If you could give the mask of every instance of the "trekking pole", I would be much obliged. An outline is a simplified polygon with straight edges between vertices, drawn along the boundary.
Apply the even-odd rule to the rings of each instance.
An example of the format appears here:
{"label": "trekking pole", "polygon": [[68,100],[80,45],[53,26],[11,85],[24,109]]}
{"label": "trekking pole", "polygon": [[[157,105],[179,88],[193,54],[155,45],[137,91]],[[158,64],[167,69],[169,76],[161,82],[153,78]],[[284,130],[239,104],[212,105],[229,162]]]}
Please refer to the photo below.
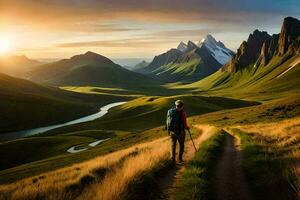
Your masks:
{"label": "trekking pole", "polygon": [[197,149],[194,143],[192,136],[190,132],[190,130],[188,130],[192,143],[195,149],[195,152],[197,152]]}

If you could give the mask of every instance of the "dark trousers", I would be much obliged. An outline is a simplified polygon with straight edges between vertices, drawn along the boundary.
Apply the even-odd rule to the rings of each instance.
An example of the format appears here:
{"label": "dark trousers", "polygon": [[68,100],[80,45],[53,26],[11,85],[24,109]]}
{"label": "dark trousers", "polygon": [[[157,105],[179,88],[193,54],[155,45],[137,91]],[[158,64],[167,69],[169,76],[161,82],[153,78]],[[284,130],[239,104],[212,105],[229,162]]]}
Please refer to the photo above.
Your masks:
{"label": "dark trousers", "polygon": [[176,153],[176,144],[178,140],[179,146],[179,160],[182,160],[182,158],[184,151],[185,134],[184,130],[183,132],[177,133],[175,133],[171,132],[171,147],[172,159],[175,159]]}

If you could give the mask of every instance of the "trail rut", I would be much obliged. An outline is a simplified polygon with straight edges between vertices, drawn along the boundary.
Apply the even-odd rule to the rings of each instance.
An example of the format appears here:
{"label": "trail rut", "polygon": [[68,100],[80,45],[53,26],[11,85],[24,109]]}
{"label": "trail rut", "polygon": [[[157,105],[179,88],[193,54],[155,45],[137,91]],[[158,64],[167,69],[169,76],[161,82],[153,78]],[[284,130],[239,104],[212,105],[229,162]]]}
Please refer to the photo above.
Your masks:
{"label": "trail rut", "polygon": [[213,181],[213,191],[215,191],[215,200],[252,200],[253,198],[248,184],[246,181],[245,176],[242,169],[242,154],[240,150],[240,140],[229,134],[226,134],[225,144],[223,148],[223,152],[222,152],[217,164],[214,174]]}
{"label": "trail rut", "polygon": [[[188,163],[193,157],[195,153],[195,150],[191,141],[187,141],[185,146],[185,150],[184,157],[185,162],[183,163],[176,163],[175,167],[168,171],[168,173],[157,181],[160,185],[159,188],[160,194],[159,194],[157,199],[164,200],[170,200],[174,199],[176,190],[177,189],[179,184],[182,179],[182,176],[185,170],[186,170],[186,166]],[[201,143],[210,137],[212,133],[213,127],[204,125],[199,125],[195,126],[195,128],[203,133],[196,140],[194,137],[195,144],[197,148],[201,145]],[[189,137],[188,132],[186,136],[188,139]],[[177,151],[178,153],[178,149],[177,147]]]}

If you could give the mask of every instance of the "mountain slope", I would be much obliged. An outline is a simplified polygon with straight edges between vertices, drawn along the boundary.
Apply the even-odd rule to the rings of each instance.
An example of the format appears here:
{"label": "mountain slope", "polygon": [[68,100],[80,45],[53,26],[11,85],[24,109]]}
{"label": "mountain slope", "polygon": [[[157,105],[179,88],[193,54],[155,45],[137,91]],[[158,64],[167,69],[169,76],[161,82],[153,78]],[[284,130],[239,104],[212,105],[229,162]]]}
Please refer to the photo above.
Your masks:
{"label": "mountain slope", "polygon": [[56,85],[63,86],[84,86],[88,85],[93,86],[116,87],[129,87],[141,83],[148,84],[154,82],[145,76],[128,70],[116,64],[109,59],[101,55],[92,52],[88,52],[81,55],[77,55],[70,58],[51,63],[41,66],[37,69],[32,72],[30,79],[37,82],[44,82]]}
{"label": "mountain slope", "polygon": [[149,74],[156,75],[152,72],[154,71],[161,66],[163,66],[173,62],[180,56],[183,54],[180,50],[176,49],[170,49],[170,50],[164,53],[154,57],[154,58],[151,63],[143,68],[140,68],[134,71],[144,74]]}
{"label": "mountain slope", "polygon": [[176,61],[160,67],[154,71],[157,77],[158,77],[169,82],[182,81],[195,81],[203,78],[215,72],[220,68],[221,64],[217,62],[214,58],[209,52],[207,47],[204,45],[199,48],[197,47],[185,53],[176,59]]}
{"label": "mountain slope", "polygon": [[[300,79],[298,78],[300,75],[300,29],[296,27],[300,27],[300,20],[289,17],[284,19],[280,35],[269,36],[266,32],[254,31],[249,37],[247,41],[242,43],[235,57],[227,64],[223,66],[223,68],[212,75],[204,79],[183,87],[194,88],[198,91],[209,91],[221,95],[233,95],[241,97],[252,98],[259,96],[263,99],[282,97],[290,94],[299,92]],[[281,38],[289,38],[288,42],[288,46],[285,47],[286,43],[278,41],[285,41]]]}
{"label": "mountain slope", "polygon": [[150,64],[146,67],[138,69],[138,72],[142,73],[149,74],[162,80],[168,82],[178,82],[176,81],[189,82],[199,80],[215,72],[235,54],[230,50],[221,42],[217,42],[211,35],[208,35],[197,45],[191,41],[186,44],[182,42],[178,45],[177,49],[172,49],[163,54],[156,56]]}
{"label": "mountain slope", "polygon": [[10,56],[0,57],[0,73],[3,73],[12,76],[23,78],[27,78],[30,71],[34,69],[37,66],[41,64],[39,61],[34,60],[30,59],[23,55],[24,56]]}
{"label": "mountain slope", "polygon": [[67,121],[89,114],[93,113],[98,111],[100,105],[102,105],[113,102],[125,100],[125,99],[117,96],[93,95],[83,94],[65,91],[55,88],[43,86],[21,79],[8,76],[4,74],[0,74],[0,134],[2,133],[38,127]]}

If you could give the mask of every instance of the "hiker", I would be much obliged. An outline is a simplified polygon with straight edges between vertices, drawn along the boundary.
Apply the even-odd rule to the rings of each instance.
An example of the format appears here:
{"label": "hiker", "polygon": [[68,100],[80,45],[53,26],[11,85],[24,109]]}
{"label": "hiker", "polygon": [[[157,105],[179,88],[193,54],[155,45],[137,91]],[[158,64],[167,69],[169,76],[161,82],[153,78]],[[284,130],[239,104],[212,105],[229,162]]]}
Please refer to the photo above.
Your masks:
{"label": "hiker", "polygon": [[188,125],[187,124],[185,111],[183,109],[184,102],[180,100],[176,100],[178,101],[175,101],[175,106],[177,107],[169,109],[167,113],[167,120],[166,127],[171,138],[171,145],[172,161],[176,162],[175,161],[176,151],[176,146],[177,140],[179,143],[179,161],[183,163],[182,155],[183,157],[184,150],[185,134],[185,130],[189,130],[190,129]]}

